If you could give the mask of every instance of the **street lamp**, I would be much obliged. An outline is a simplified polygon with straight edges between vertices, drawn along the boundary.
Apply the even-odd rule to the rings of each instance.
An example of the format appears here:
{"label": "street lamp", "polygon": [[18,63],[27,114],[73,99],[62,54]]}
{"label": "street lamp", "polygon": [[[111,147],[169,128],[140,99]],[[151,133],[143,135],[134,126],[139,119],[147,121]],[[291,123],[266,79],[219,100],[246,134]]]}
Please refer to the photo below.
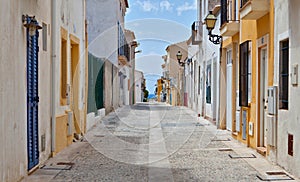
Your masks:
{"label": "street lamp", "polygon": [[23,15],[22,18],[23,24],[26,20],[26,24],[25,22],[24,27],[28,28],[29,30],[29,35],[31,36],[35,36],[36,34],[36,30],[42,29],[42,27],[40,26],[35,18],[35,16],[33,16]]}
{"label": "street lamp", "polygon": [[213,11],[209,11],[209,14],[206,16],[205,21],[206,27],[208,31],[209,39],[212,43],[216,44],[220,44],[222,40],[222,36],[217,35],[213,34],[212,35],[212,31],[215,27],[215,26],[217,19],[213,13],[211,12]]}
{"label": "street lamp", "polygon": [[184,66],[185,62],[180,60],[182,59],[182,54],[179,50],[176,55],[178,62],[178,63],[180,66]]}

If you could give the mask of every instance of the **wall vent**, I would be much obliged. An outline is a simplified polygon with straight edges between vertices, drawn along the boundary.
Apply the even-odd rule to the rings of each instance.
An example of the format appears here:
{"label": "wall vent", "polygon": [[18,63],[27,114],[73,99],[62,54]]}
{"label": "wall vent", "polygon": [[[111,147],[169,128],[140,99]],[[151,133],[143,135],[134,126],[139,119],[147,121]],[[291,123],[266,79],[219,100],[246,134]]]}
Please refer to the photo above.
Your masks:
{"label": "wall vent", "polygon": [[288,155],[293,156],[293,135],[292,134],[288,134]]}

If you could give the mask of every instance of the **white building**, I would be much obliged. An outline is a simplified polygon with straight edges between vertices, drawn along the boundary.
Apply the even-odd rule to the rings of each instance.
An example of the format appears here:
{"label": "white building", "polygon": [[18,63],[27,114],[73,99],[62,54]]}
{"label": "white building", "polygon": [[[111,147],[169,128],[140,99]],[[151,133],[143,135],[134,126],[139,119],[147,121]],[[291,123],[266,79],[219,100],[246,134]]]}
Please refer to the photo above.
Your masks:
{"label": "white building", "polygon": [[[5,28],[0,29],[1,36],[0,81],[1,86],[0,93],[1,100],[0,107],[1,148],[0,153],[0,181],[18,181],[45,161],[49,156],[54,155],[73,141],[74,135],[84,133],[84,127],[86,107],[85,102],[86,96],[85,81],[86,77],[84,52],[85,48],[85,1],[81,0],[74,2],[61,0],[27,1],[4,0],[0,2],[0,9],[1,15],[7,17],[0,22],[0,26]],[[25,27],[32,23],[40,25],[43,30],[31,31]]]}
{"label": "white building", "polygon": [[[299,40],[300,36],[299,32],[300,28],[299,20],[300,12],[299,13],[300,6],[300,2],[296,0],[291,0],[287,1],[281,0],[274,0],[275,17],[274,24],[274,84],[277,88],[277,100],[275,97],[275,104],[278,100],[277,110],[278,109],[277,115],[269,116],[269,119],[277,131],[277,139],[276,146],[271,150],[269,158],[273,161],[277,161],[278,164],[299,178],[300,176],[300,123],[299,119],[300,115],[299,110],[300,104],[299,71],[298,67],[300,63],[299,59],[300,53],[300,49]],[[270,102],[272,98],[268,98],[268,102]]]}
{"label": "white building", "polygon": [[[213,11],[213,14],[217,17],[217,21],[215,27],[219,27],[220,23],[219,21],[220,17],[219,13],[220,7],[220,1],[216,0],[197,0],[198,8],[198,20],[193,23],[192,30],[192,35],[191,40],[187,43],[189,43],[189,60],[186,66],[186,80],[187,78],[186,88],[188,100],[188,106],[192,108],[197,112],[199,116],[202,116],[211,121],[216,123],[217,126],[219,126],[220,117],[219,108],[220,99],[219,95],[220,89],[220,82],[221,76],[220,71],[220,44],[215,44],[210,41],[209,40],[208,32],[204,23],[203,23],[206,16],[208,15],[209,11]],[[219,35],[219,31],[218,28],[215,28],[212,33]],[[198,50],[195,49],[195,46],[198,46]]]}
{"label": "white building", "polygon": [[[94,0],[87,0],[87,7],[88,33],[89,47],[88,49],[91,54],[98,58],[103,58],[108,61],[105,62],[105,69],[104,71],[105,75],[104,80],[105,86],[104,84],[105,94],[104,92],[105,101],[104,106],[107,113],[113,110],[123,104],[129,101],[125,95],[129,94],[124,92],[123,88],[125,88],[127,84],[124,84],[126,81],[124,70],[119,73],[121,67],[128,62],[128,45],[126,41],[124,23],[124,18],[128,4],[128,0],[104,0],[100,1]],[[120,86],[123,87],[121,93],[120,90]]]}
{"label": "white building", "polygon": [[135,101],[136,103],[141,102],[143,102],[144,94],[143,90],[144,78],[143,72],[136,70],[135,71],[135,83],[134,81],[135,89]]}

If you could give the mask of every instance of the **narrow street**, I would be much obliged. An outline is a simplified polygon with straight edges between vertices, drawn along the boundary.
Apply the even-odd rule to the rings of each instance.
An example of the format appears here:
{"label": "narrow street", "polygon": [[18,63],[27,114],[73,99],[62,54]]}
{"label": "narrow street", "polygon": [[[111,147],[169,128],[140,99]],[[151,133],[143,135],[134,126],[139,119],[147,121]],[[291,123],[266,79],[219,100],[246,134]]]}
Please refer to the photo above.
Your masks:
{"label": "narrow street", "polygon": [[262,181],[256,176],[267,171],[283,171],[277,166],[271,165],[264,157],[237,141],[232,139],[230,133],[226,131],[216,129],[216,127],[209,122],[201,118],[197,118],[195,113],[189,109],[184,107],[172,107],[164,104],[150,103],[142,103],[132,106],[124,106],[111,113],[101,120],[86,134],[84,138],[76,142],[54,157],[49,160],[31,175],[22,181],[154,181]]}

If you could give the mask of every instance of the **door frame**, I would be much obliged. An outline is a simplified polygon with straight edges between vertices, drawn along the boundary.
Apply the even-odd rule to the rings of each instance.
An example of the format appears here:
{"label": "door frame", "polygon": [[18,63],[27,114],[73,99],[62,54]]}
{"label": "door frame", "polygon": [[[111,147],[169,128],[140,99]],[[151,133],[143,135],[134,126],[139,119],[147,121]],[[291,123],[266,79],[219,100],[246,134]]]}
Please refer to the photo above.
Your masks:
{"label": "door frame", "polygon": [[[229,93],[231,96],[231,100],[230,98],[231,107],[229,111],[228,106],[228,95],[227,91],[229,84],[229,83],[227,83],[228,76],[229,72],[228,73],[228,68],[231,67],[231,81],[233,77],[232,75],[233,73],[233,51],[232,49],[228,49],[226,52],[226,129],[230,131],[233,131],[233,126],[232,128],[233,122],[233,116],[232,112],[233,108],[232,101],[232,97],[233,93],[232,92],[233,84],[232,84],[233,82],[230,83],[231,85],[231,94]],[[230,124],[228,121],[228,113],[231,115],[231,119]],[[228,60],[229,53],[230,51],[230,59],[232,60]]]}
{"label": "door frame", "polygon": [[[38,57],[39,47],[38,43],[39,37],[39,33],[36,29],[36,33],[33,37],[29,35],[29,28],[27,28],[26,33],[26,52],[27,56],[26,61],[26,84],[27,112],[27,128],[26,126],[27,132],[27,170],[32,171],[39,163],[39,119],[38,121],[39,115],[38,109],[39,97],[39,61]],[[27,17],[27,23],[34,23],[38,25],[38,23],[35,19],[31,17]],[[36,71],[32,73],[28,70]]]}
{"label": "door frame", "polygon": [[[265,112],[264,106],[266,106],[262,102],[263,93],[259,91],[261,90],[262,88],[263,90],[261,81],[263,72],[262,74],[261,54],[262,50],[266,50],[266,60],[265,69],[268,70],[269,66],[268,67],[269,51],[269,43],[268,45],[269,39],[269,34],[267,34],[257,39],[257,43],[256,50],[257,51],[256,58],[257,62],[256,71],[259,74],[256,78],[257,87],[256,88],[256,94],[257,110],[256,119],[257,123],[256,127],[257,135],[257,147],[265,147],[267,146],[265,140],[264,142],[264,138],[265,132],[264,134],[263,128],[265,131],[266,127],[265,125],[264,127],[264,123],[266,123],[265,118],[262,117],[267,113],[262,113]],[[265,83],[268,87],[268,79],[269,81],[268,75],[268,71],[265,79],[266,83]],[[267,90],[265,90],[266,94]]]}

